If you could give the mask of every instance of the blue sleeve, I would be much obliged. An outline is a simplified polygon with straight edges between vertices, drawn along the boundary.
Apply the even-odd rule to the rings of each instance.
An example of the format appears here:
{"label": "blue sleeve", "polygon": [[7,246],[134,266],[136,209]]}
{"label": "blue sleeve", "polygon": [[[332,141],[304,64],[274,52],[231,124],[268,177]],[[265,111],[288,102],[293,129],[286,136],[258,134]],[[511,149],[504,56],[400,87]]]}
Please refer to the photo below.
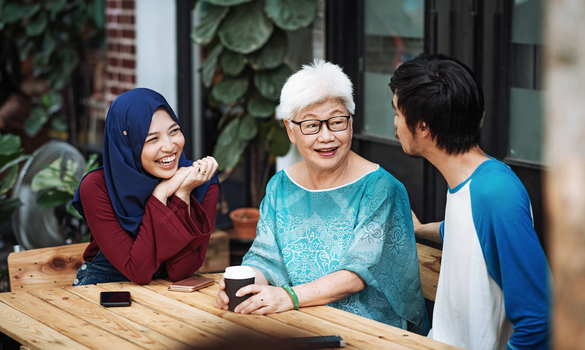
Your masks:
{"label": "blue sleeve", "polygon": [[548,281],[550,274],[549,266],[533,226],[531,208],[527,192],[521,182],[510,169],[498,169],[489,172],[479,178],[474,178],[471,184],[472,213],[489,274],[503,291],[506,315],[512,324],[514,331],[507,344],[507,349],[548,349],[549,320],[549,302]]}

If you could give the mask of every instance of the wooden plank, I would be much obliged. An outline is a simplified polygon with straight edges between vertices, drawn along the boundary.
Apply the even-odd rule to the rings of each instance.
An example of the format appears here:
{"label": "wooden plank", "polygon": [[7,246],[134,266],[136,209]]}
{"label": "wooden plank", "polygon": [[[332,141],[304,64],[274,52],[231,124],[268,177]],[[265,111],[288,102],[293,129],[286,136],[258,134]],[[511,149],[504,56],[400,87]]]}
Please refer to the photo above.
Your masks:
{"label": "wooden plank", "polygon": [[378,349],[383,350],[388,349],[405,350],[410,348],[403,345],[390,342],[380,337],[362,333],[353,329],[353,325],[347,322],[345,327],[325,319],[312,316],[295,310],[285,312],[276,314],[269,314],[268,317],[278,320],[286,324],[292,325],[301,329],[310,330],[321,335],[333,335],[337,334],[341,335],[348,345],[360,349]]}
{"label": "wooden plank", "polygon": [[202,310],[211,314],[216,315],[245,327],[252,331],[262,333],[274,338],[280,339],[290,337],[317,336],[318,334],[309,330],[305,330],[289,325],[280,322],[261,315],[250,315],[240,314],[215,308],[214,305],[214,297],[199,292],[187,293],[169,292],[167,289],[171,282],[162,280],[155,280],[144,287],[165,295],[169,296],[191,306]]}
{"label": "wooden plank", "polygon": [[0,293],[0,300],[6,304],[20,311],[43,324],[58,332],[63,334],[77,342],[91,348],[95,348],[97,344],[102,344],[103,347],[112,348],[120,346],[129,349],[141,349],[138,346],[119,338],[114,337],[106,331],[85,321],[65,310],[59,308],[46,302],[31,294],[23,292],[17,293]]}
{"label": "wooden plank", "polygon": [[[150,289],[139,286],[130,282],[113,283],[100,285],[111,290],[130,290],[133,302],[136,302],[160,313],[176,319],[220,337],[224,338],[231,334],[244,333],[249,329],[238,324],[224,319],[219,316],[211,314],[200,309],[193,307],[167,295],[158,293]],[[189,294],[191,293],[173,292],[166,293],[174,293]],[[164,303],[159,302],[161,298],[164,298]]]}
{"label": "wooden plank", "polygon": [[[431,339],[394,327],[331,307],[322,306],[318,307],[300,308],[299,310],[306,313],[338,324],[344,326],[348,324],[352,324],[351,328],[360,332],[391,341],[415,349],[459,349],[443,343],[437,342]],[[215,298],[220,286],[216,283],[215,285],[201,290],[200,292]],[[430,260],[430,257],[436,255],[436,251],[441,252],[435,248],[427,247],[431,249],[420,249],[423,253],[423,257],[426,261]],[[330,317],[333,313],[337,317]],[[438,271],[436,277],[438,279]],[[353,324],[357,325],[354,328]]]}
{"label": "wooden plank", "polygon": [[[18,310],[4,303],[0,303],[0,313],[1,317],[0,326],[0,331],[16,341],[30,349],[76,349],[85,350],[89,348],[78,343],[74,340],[43,324],[37,321],[33,318]],[[5,297],[6,293],[1,293],[0,296]]]}
{"label": "wooden plank", "polygon": [[184,348],[185,344],[163,335],[145,326],[132,321],[125,318],[108,309],[98,305],[68,291],[63,289],[46,289],[28,292],[57,307],[77,316],[87,322],[95,325],[105,330],[144,348],[149,349],[171,349]]}
{"label": "wooden plank", "polygon": [[424,296],[427,300],[435,301],[435,297],[437,289],[442,255],[442,251],[429,246],[417,243],[417,248],[421,280],[422,288]]}
{"label": "wooden plank", "polygon": [[58,287],[72,284],[75,278],[78,269],[83,263],[82,255],[89,243],[80,243],[76,244],[29,250],[20,252],[10,253],[7,259],[10,279],[11,291]]}
{"label": "wooden plank", "polygon": [[173,300],[157,293],[151,292],[149,305],[156,305],[155,309],[136,302],[140,297],[140,290],[149,291],[144,288],[135,284],[127,286],[104,284],[88,285],[83,288],[75,287],[64,287],[69,291],[78,295],[97,305],[101,291],[130,291],[131,293],[133,302],[131,307],[122,307],[108,308],[108,310],[162,334],[186,344],[194,348],[203,349],[219,345],[225,341],[225,339],[211,333],[199,324],[199,328],[193,326],[185,322],[195,315],[191,313],[181,313],[182,318],[177,319],[160,312],[160,310],[164,310],[172,307]]}
{"label": "wooden plank", "polygon": [[430,339],[426,337],[369,319],[338,309],[325,306],[317,306],[315,307],[300,308],[299,311],[304,313],[342,325],[346,325],[350,324],[352,329],[365,334],[368,334],[415,349],[436,350],[454,350],[460,348]]}

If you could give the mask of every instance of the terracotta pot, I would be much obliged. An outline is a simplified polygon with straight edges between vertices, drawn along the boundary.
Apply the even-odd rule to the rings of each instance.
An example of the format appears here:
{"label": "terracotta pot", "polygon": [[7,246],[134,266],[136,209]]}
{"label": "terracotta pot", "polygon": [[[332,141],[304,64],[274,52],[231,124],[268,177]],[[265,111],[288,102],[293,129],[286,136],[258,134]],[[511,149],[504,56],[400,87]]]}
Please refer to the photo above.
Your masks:
{"label": "terracotta pot", "polygon": [[246,239],[251,239],[255,238],[256,234],[256,229],[260,214],[257,208],[246,208],[242,208],[236,209],[230,212],[229,216],[233,223],[234,227],[235,234],[237,238]]}

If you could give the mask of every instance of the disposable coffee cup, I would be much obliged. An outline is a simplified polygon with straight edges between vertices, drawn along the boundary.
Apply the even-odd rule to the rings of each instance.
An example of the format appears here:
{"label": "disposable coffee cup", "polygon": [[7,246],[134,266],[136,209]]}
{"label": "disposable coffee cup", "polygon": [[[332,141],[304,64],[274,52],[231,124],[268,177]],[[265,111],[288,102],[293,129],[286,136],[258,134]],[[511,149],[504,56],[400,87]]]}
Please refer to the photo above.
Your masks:
{"label": "disposable coffee cup", "polygon": [[240,297],[235,295],[238,290],[243,287],[254,283],[256,274],[252,268],[247,266],[232,266],[226,268],[224,274],[224,279],[226,286],[225,290],[229,300],[228,306],[230,311],[234,311],[235,307],[250,297],[251,293]]}

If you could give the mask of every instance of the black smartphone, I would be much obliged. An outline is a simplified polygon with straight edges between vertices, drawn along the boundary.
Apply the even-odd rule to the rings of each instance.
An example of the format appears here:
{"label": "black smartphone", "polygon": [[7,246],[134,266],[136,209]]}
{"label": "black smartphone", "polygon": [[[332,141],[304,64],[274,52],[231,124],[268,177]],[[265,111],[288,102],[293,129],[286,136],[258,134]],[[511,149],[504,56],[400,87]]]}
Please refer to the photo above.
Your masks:
{"label": "black smartphone", "polygon": [[313,349],[332,348],[336,348],[345,347],[346,343],[339,335],[334,335],[332,336],[323,336],[307,337],[287,338],[283,339],[287,345],[294,346],[294,348],[303,349]]}
{"label": "black smartphone", "polygon": [[100,305],[108,307],[129,306],[131,305],[131,296],[129,291],[113,291],[109,292],[100,292]]}

